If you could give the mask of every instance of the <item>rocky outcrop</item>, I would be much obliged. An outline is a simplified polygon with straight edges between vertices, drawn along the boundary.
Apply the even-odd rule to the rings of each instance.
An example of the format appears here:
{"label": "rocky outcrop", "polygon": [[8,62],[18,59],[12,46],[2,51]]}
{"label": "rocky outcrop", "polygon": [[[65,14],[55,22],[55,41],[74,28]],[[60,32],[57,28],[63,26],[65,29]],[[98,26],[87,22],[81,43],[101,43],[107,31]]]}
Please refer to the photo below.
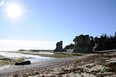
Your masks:
{"label": "rocky outcrop", "polygon": [[81,36],[76,36],[74,40],[73,41],[75,42],[74,51],[73,52],[87,53],[89,53],[93,52],[92,47],[90,43],[90,39],[89,35],[79,35]]}
{"label": "rocky outcrop", "polygon": [[56,43],[56,47],[54,51],[64,51],[63,46],[63,41],[58,42]]}

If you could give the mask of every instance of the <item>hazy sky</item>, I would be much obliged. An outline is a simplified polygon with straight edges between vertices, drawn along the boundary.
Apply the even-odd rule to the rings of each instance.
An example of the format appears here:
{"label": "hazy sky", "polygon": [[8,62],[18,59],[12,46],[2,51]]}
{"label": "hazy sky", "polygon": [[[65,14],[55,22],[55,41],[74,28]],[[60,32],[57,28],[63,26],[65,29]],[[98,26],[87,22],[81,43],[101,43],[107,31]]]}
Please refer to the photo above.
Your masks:
{"label": "hazy sky", "polygon": [[[50,49],[54,49],[55,45],[56,42],[62,40],[64,41],[64,44],[68,44],[72,42],[73,42],[74,37],[79,35],[82,34],[88,34],[94,36],[98,36],[102,34],[102,33],[106,33],[109,35],[113,35],[116,30],[116,0],[0,0],[0,39],[2,42],[2,44],[0,44],[0,48],[4,48],[7,44],[7,43],[4,44],[5,41],[7,41],[11,42],[9,45],[15,46],[15,44],[12,45],[12,42],[14,42],[21,43],[19,47],[20,49],[21,47],[23,43],[24,46],[25,41],[25,40],[29,42],[26,44],[31,44],[34,46],[34,42],[39,43],[39,46],[38,44],[34,47],[36,48],[42,49],[46,48]],[[19,6],[22,11],[21,10],[21,14],[19,17],[13,18],[8,16],[6,10],[6,6],[13,3]],[[42,40],[46,46],[40,47],[42,43]],[[25,45],[28,49],[30,47],[31,49],[31,46],[29,46]],[[31,41],[33,41],[33,45],[32,43]],[[22,47],[22,48],[26,48],[24,47]],[[49,45],[48,43],[49,41]]]}

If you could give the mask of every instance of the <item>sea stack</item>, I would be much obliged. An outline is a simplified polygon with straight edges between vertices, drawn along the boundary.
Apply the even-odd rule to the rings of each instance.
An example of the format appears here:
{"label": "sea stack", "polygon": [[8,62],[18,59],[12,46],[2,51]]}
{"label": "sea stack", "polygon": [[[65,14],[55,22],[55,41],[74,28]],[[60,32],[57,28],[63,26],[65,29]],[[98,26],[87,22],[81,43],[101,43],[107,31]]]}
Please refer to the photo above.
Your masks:
{"label": "sea stack", "polygon": [[56,47],[54,51],[64,51],[63,46],[63,41],[58,42],[56,43]]}

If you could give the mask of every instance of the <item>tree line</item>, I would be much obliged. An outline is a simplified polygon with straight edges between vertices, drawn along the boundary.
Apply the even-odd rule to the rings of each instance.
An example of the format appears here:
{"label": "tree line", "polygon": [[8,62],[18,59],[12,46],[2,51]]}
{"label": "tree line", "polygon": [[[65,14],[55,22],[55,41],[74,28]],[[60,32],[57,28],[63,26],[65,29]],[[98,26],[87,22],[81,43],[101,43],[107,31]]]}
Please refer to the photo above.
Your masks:
{"label": "tree line", "polygon": [[112,49],[116,49],[116,31],[114,35],[112,35],[108,36],[107,34],[103,34],[99,37],[95,37],[87,35],[80,34],[82,35],[76,36],[73,40],[74,44],[67,45],[64,49],[73,49],[73,52],[80,52],[89,53],[95,51],[108,50]]}

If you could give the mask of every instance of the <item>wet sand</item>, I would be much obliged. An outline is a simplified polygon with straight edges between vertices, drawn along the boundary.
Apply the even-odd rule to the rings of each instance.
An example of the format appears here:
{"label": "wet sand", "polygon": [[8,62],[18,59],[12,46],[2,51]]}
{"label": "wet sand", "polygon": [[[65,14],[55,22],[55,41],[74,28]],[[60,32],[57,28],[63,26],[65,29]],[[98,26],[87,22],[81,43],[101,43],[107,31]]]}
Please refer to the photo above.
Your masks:
{"label": "wet sand", "polygon": [[[101,54],[90,54],[82,56],[77,57],[61,58],[55,59],[48,61],[34,63],[30,65],[20,66],[14,66],[14,65],[8,68],[1,70],[0,71],[0,77],[116,77],[116,70],[111,68],[112,67],[104,66],[108,63],[106,62],[112,61],[116,61],[116,53],[101,53],[103,54],[99,53]],[[101,71],[101,69],[103,70],[104,68],[104,71]]]}
{"label": "wet sand", "polygon": [[[73,62],[75,60],[79,59],[80,58],[84,58],[85,56],[75,56],[75,57],[61,58],[52,59],[48,61],[46,60],[47,61],[33,63],[29,65],[19,66],[12,65],[8,65],[3,69],[0,70],[0,77],[8,76],[11,75],[11,76],[12,77],[12,75],[14,75],[15,73],[19,73],[17,74],[22,75],[26,73],[33,73],[31,72],[41,70],[47,68],[51,69],[57,67],[63,66],[65,64],[69,64]],[[86,56],[90,56],[91,55],[86,55]]]}

